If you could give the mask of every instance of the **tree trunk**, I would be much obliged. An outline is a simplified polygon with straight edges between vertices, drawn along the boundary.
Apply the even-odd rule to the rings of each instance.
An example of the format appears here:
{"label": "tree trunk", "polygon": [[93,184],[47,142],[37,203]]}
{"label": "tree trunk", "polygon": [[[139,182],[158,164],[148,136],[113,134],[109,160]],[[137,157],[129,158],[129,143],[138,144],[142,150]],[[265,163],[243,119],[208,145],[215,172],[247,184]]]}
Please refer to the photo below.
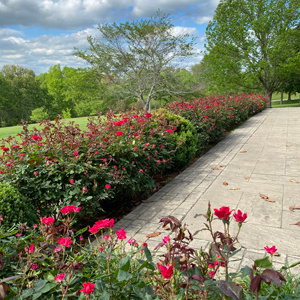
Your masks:
{"label": "tree trunk", "polygon": [[291,92],[288,92],[288,101],[292,100],[291,99]]}
{"label": "tree trunk", "polygon": [[265,90],[265,95],[267,98],[266,103],[265,101],[265,106],[266,108],[270,108],[272,107],[271,103],[272,97],[272,92],[271,92],[267,90]]}
{"label": "tree trunk", "polygon": [[282,106],[283,102],[283,92],[281,92],[281,99],[280,103]]}

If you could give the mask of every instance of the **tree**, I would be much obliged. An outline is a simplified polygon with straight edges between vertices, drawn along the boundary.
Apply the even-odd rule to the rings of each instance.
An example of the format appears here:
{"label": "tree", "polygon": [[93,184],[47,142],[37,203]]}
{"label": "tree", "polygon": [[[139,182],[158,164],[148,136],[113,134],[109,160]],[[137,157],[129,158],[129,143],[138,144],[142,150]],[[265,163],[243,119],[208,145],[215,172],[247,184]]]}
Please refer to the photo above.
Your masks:
{"label": "tree", "polygon": [[36,79],[34,71],[17,65],[5,65],[1,71],[3,77],[9,90],[9,99],[8,97],[9,105],[5,109],[10,116],[11,122],[6,123],[5,125],[16,125],[22,120],[28,121],[30,117],[32,109],[43,106],[43,97],[44,95],[39,83]]}
{"label": "tree", "polygon": [[211,62],[219,67],[216,71],[218,76],[223,76],[242,87],[250,88],[249,83],[255,84],[254,88],[262,88],[270,99],[266,106],[271,106],[271,101],[273,92],[278,91],[284,82],[283,78],[281,74],[288,64],[290,58],[294,57],[299,51],[300,41],[299,25],[300,19],[299,14],[300,4],[299,0],[221,0],[215,12],[214,18],[209,24],[206,31],[207,42],[205,46],[208,53],[213,53],[210,57]]}
{"label": "tree", "polygon": [[90,47],[84,51],[77,50],[74,54],[91,64],[98,72],[98,74],[107,76],[113,84],[119,87],[123,98],[128,97],[134,97],[140,100],[145,110],[150,109],[151,100],[161,93],[175,95],[179,92],[175,89],[169,89],[169,76],[163,76],[163,72],[167,68],[189,56],[194,55],[192,51],[194,43],[194,38],[188,34],[176,34],[170,21],[169,15],[158,12],[156,16],[149,19],[122,23],[118,24],[114,23],[111,25],[107,24],[97,26],[101,34],[101,39],[89,37],[88,40]]}

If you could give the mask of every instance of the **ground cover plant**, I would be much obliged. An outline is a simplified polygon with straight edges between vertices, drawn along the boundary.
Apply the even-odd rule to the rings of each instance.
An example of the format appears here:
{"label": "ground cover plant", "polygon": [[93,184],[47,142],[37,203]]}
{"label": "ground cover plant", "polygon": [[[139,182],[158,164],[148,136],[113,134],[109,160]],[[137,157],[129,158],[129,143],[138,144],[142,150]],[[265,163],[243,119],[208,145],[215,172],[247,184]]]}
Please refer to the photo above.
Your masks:
{"label": "ground cover plant", "polygon": [[[201,216],[205,223],[203,230],[208,230],[213,238],[208,251],[194,249],[190,244],[193,239],[187,224],[182,224],[176,217],[170,216],[161,219],[162,227],[169,226],[170,231],[151,253],[147,245],[127,236],[125,228],[114,230],[114,219],[99,220],[92,225],[77,231],[73,228],[74,221],[83,211],[85,207],[67,206],[62,208],[56,218],[50,217],[41,218],[39,222],[30,227],[23,224],[19,227],[13,227],[8,230],[0,228],[1,250],[1,270],[0,291],[1,299],[150,299],[239,299],[297,299],[300,295],[300,289],[297,282],[286,283],[286,266],[278,271],[273,269],[272,258],[277,250],[275,246],[264,248],[271,256],[253,261],[253,266],[247,266],[237,273],[229,273],[230,263],[238,251],[238,236],[243,224],[247,219],[247,213],[225,207],[212,210],[209,203],[207,214]],[[88,232],[97,239],[93,243],[82,237],[83,232]],[[214,222],[223,222],[224,231],[214,231]],[[235,235],[230,234],[233,226],[239,227]],[[0,223],[5,216],[1,216]]]}
{"label": "ground cover plant", "polygon": [[[126,111],[120,114],[109,113],[105,115],[90,119],[86,130],[82,130],[78,125],[72,122],[66,124],[59,117],[55,122],[45,121],[41,122],[39,127],[29,130],[26,123],[23,127],[23,131],[18,135],[19,141],[11,137],[3,140],[2,149],[3,154],[0,158],[0,181],[14,187],[27,199],[28,207],[32,214],[41,217],[52,214],[54,209],[58,210],[65,205],[89,205],[83,217],[87,220],[96,213],[103,210],[108,212],[112,206],[118,207],[142,192],[151,191],[155,186],[153,176],[159,174],[179,168],[189,163],[197,151],[207,147],[208,143],[216,140],[223,136],[225,132],[243,121],[249,116],[260,111],[264,105],[264,97],[259,95],[238,95],[230,97],[209,97],[202,100],[197,99],[188,103],[174,103],[152,114],[145,111]],[[24,217],[20,222],[26,222]],[[7,226],[11,225],[7,220]]]}

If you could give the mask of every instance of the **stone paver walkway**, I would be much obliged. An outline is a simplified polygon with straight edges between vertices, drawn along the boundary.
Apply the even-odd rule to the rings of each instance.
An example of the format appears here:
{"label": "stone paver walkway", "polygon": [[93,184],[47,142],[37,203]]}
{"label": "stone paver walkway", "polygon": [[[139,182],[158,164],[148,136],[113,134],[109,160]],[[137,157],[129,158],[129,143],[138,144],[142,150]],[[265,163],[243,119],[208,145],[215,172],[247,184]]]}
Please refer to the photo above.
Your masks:
{"label": "stone paver walkway", "polygon": [[[290,211],[289,207],[293,205],[300,206],[300,108],[270,108],[251,118],[214,147],[178,176],[148,199],[153,202],[142,204],[116,224],[117,228],[124,227],[127,233],[127,237],[133,237],[139,242],[147,242],[150,248],[156,246],[168,232],[163,230],[158,222],[162,217],[173,215],[187,224],[189,229],[194,235],[194,248],[208,247],[211,238],[206,231],[198,231],[203,228],[204,219],[195,215],[206,213],[209,200],[213,209],[228,205],[232,209],[239,209],[248,214],[247,222],[243,225],[239,240],[244,249],[238,254],[242,261],[233,263],[232,268],[237,269],[246,264],[253,265],[253,259],[262,258],[266,255],[263,247],[276,245],[280,254],[274,260],[278,267],[286,263],[291,264],[300,260],[300,226],[294,224],[300,221],[300,210]],[[145,235],[159,231],[163,233],[158,237],[147,239]],[[260,194],[265,195],[276,202],[267,202],[261,198]],[[215,221],[215,229],[222,229],[222,221]],[[292,272],[300,274],[299,266]],[[222,183],[227,181],[228,185]]]}

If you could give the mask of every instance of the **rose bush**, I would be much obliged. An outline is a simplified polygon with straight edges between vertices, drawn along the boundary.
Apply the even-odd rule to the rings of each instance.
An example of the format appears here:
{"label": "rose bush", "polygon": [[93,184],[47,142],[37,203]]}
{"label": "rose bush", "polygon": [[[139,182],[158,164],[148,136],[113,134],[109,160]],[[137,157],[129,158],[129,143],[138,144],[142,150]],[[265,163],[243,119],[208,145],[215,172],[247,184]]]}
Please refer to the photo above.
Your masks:
{"label": "rose bush", "polygon": [[150,192],[155,186],[154,175],[180,168],[189,163],[194,156],[196,151],[207,147],[209,142],[214,142],[223,136],[227,130],[232,128],[251,115],[260,111],[263,107],[263,97],[258,95],[238,95],[223,97],[208,97],[204,99],[197,99],[187,103],[183,102],[170,104],[166,108],[154,113],[133,110],[117,114],[110,112],[102,117],[91,118],[87,126],[87,130],[82,130],[73,122],[66,124],[59,118],[53,123],[46,121],[40,122],[40,128],[29,131],[25,123],[22,131],[19,135],[20,141],[10,137],[2,142],[2,155],[0,159],[0,181],[16,188],[40,217],[51,214],[54,209],[58,210],[62,207],[68,205],[80,206],[88,204],[84,218],[88,219],[97,212],[104,210],[108,211],[112,207],[119,207],[125,201],[145,192]]}
{"label": "rose bush", "polygon": [[265,98],[261,95],[253,95],[255,94],[248,95],[240,94],[242,95],[215,96],[211,96],[204,98],[192,100],[187,103],[183,101],[168,104],[165,108],[169,111],[179,115],[190,121],[197,131],[198,145],[197,144],[198,149],[202,149],[206,148],[208,143],[217,141],[224,136],[226,132],[234,128],[251,116],[263,110],[264,108]]}
{"label": "rose bush", "polygon": [[[97,118],[91,119],[87,126],[88,130],[83,131],[73,123],[66,125],[59,118],[53,123],[46,121],[40,123],[41,128],[29,132],[25,123],[20,137],[22,142],[10,138],[5,141],[10,147],[6,147],[0,160],[0,180],[5,183],[16,186],[21,194],[25,196],[38,212],[40,216],[49,214],[55,207],[59,208],[66,205],[73,205],[77,206],[88,203],[90,210],[84,213],[91,214],[104,208],[106,202],[121,198],[130,197],[142,191],[148,191],[155,187],[153,176],[172,168],[174,154],[184,141],[178,142],[167,138],[172,135],[180,121],[180,117],[174,117],[172,121],[168,121],[158,113],[152,115],[143,111],[137,112],[131,111],[120,115],[108,114],[103,118]],[[191,146],[191,153],[195,152]]]}
{"label": "rose bush", "polygon": [[[126,237],[126,229],[114,230],[114,219],[98,220],[89,230],[95,239],[92,244],[90,238],[84,239],[81,235],[88,230],[88,226],[77,232],[72,227],[76,217],[83,211],[77,207],[63,207],[58,217],[52,220],[48,217],[42,218],[38,224],[29,228],[23,224],[20,228],[8,230],[0,229],[0,249],[1,253],[0,264],[0,285],[2,297],[6,299],[147,299],[198,299],[225,299],[225,295],[235,299],[252,299],[254,294],[268,296],[268,299],[281,299],[280,296],[289,297],[283,299],[296,299],[300,294],[297,284],[287,293],[283,273],[288,267],[284,267],[279,271],[275,271],[271,261],[268,257],[256,260],[252,268],[246,266],[238,273],[229,273],[228,269],[233,256],[241,249],[237,249],[239,232],[248,215],[239,211],[231,215],[230,207],[221,207],[212,213],[209,205],[205,218],[205,225],[212,237],[212,242],[207,252],[192,248],[193,235],[189,232],[187,224],[182,224],[179,220],[172,216],[161,219],[162,226],[170,226],[171,236],[165,236],[151,254],[146,243],[139,245],[135,239]],[[219,220],[223,222],[224,231],[213,231],[213,223]],[[232,222],[237,223],[239,229],[235,237],[229,234]],[[265,250],[273,256],[276,246],[270,248],[266,246]]]}

